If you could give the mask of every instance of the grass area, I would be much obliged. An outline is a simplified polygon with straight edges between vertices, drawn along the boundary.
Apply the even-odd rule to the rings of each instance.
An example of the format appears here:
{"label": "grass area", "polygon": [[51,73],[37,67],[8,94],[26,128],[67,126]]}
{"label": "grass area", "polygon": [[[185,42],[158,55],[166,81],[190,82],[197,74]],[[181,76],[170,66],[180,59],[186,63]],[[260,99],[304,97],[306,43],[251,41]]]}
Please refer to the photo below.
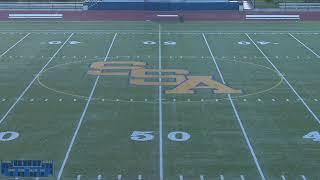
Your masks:
{"label": "grass area", "polygon": [[[320,82],[318,76],[320,65],[318,43],[320,39],[320,24],[316,22],[199,22],[179,24],[158,24],[147,22],[54,22],[1,22],[0,27],[0,75],[1,79],[0,102],[0,160],[29,159],[55,160],[55,176],[46,179],[123,179],[170,180],[193,179],[205,180],[212,179],[312,179],[319,179],[320,175],[318,171],[320,131],[319,127],[320,99]],[[20,135],[14,138],[14,134]]]}

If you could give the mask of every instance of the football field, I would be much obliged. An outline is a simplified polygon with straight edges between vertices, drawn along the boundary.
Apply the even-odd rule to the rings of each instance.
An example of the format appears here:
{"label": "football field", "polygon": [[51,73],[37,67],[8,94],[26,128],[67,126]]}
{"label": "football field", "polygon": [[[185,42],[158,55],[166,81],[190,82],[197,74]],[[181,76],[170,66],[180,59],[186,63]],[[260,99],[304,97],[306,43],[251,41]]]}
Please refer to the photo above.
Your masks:
{"label": "football field", "polygon": [[54,177],[39,179],[76,180],[102,179],[108,180],[320,180],[320,45],[320,24],[315,22],[307,23],[269,23],[210,22],[175,24],[161,24],[149,22],[15,22],[1,22],[0,27],[0,160],[54,160]]}

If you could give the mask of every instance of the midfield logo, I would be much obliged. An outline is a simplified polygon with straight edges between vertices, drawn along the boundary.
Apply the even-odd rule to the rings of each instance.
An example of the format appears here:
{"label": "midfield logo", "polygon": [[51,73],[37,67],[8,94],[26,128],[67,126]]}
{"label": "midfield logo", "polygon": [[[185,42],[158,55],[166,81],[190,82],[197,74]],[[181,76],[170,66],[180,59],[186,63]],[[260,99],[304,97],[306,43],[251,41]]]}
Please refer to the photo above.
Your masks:
{"label": "midfield logo", "polygon": [[[104,62],[96,62],[91,65],[88,74],[92,75],[109,76],[129,76],[129,83],[133,85],[152,86],[175,86],[173,89],[164,91],[167,94],[193,94],[195,90],[204,89],[210,89],[215,94],[238,94],[243,92],[240,90],[234,89],[223,84],[217,81],[213,80],[211,76],[193,76],[189,75],[189,71],[185,70],[177,69],[145,69],[146,64],[145,62],[131,61],[108,61]],[[158,81],[161,77],[161,82]]]}

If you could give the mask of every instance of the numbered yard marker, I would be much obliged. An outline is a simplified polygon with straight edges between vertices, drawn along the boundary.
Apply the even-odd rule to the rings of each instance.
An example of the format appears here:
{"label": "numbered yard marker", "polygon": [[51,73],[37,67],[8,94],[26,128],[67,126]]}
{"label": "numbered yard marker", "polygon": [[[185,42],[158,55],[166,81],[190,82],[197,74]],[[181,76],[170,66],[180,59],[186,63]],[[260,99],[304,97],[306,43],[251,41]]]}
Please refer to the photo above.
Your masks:
{"label": "numbered yard marker", "polygon": [[69,41],[69,44],[72,45],[80,44],[82,42],[76,41]]}
{"label": "numbered yard marker", "polygon": [[239,42],[238,43],[238,44],[243,45],[250,45],[251,43],[247,41],[241,41]]}
{"label": "numbered yard marker", "polygon": [[19,137],[19,133],[10,131],[5,131],[7,132],[0,132],[0,142],[3,141],[10,141],[15,139]]}
{"label": "numbered yard marker", "polygon": [[304,136],[302,137],[305,139],[311,139],[316,142],[320,142],[320,133],[317,131],[314,131],[310,132]]}
{"label": "numbered yard marker", "polygon": [[154,139],[154,135],[152,133],[154,132],[150,131],[133,131],[133,133],[131,135],[131,139],[135,141],[149,141]]}
{"label": "numbered yard marker", "polygon": [[152,41],[144,41],[143,44],[148,45],[153,45],[157,43],[153,41]]}
{"label": "numbered yard marker", "polygon": [[[133,131],[130,138],[135,141],[150,141],[154,139],[153,131]],[[188,133],[180,131],[173,131],[175,132],[170,132],[168,135],[168,139],[172,141],[178,141],[176,142],[186,141],[190,139],[191,137],[192,136]]]}
{"label": "numbered yard marker", "polygon": [[271,43],[270,42],[264,41],[258,41],[256,42],[262,45],[266,45]]}
{"label": "numbered yard marker", "polygon": [[168,134],[168,138],[173,141],[179,141],[177,142],[185,141],[189,140],[191,138],[190,134],[189,134],[185,132],[179,131],[175,131],[177,132],[172,132]]}
{"label": "numbered yard marker", "polygon": [[164,42],[164,45],[176,45],[176,42],[174,41],[168,41]]}
{"label": "numbered yard marker", "polygon": [[63,43],[60,41],[51,41],[49,42],[48,43],[48,44],[53,45],[57,45]]}

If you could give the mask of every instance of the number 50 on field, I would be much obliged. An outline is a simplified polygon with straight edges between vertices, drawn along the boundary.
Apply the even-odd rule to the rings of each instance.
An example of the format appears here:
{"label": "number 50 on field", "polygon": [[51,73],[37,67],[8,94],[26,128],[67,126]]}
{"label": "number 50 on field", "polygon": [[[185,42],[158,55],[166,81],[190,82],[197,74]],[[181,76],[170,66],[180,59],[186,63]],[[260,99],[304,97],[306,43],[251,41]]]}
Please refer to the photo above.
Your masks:
{"label": "number 50 on field", "polygon": [[[153,131],[133,131],[130,138],[135,141],[150,141],[154,139]],[[174,141],[180,142],[182,141],[186,141],[190,139],[191,137],[191,135],[189,133],[181,131],[172,131],[174,132],[170,132],[167,136],[169,140]]]}

